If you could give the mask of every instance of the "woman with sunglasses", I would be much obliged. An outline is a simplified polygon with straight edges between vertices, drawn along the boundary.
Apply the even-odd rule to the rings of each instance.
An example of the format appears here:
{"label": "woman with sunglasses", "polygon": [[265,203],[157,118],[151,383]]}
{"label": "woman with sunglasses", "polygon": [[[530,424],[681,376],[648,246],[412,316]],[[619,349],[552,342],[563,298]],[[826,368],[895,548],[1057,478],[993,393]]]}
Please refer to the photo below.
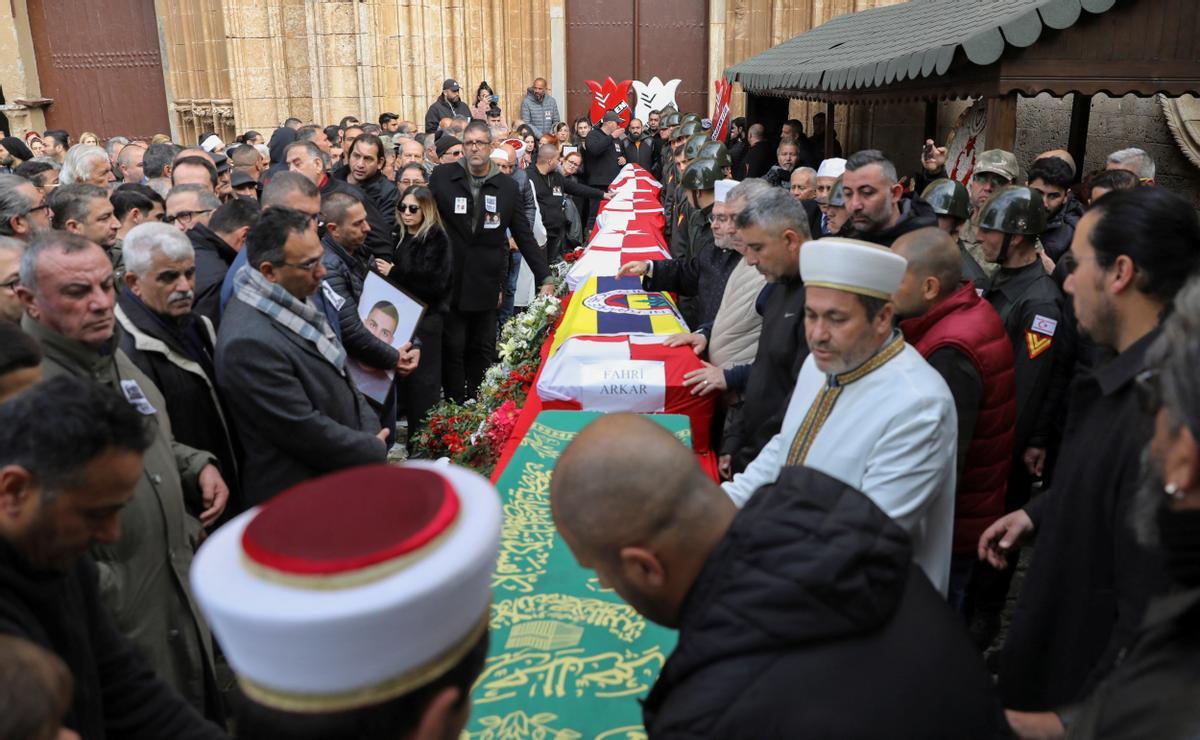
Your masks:
{"label": "woman with sunglasses", "polygon": [[[413,441],[423,426],[428,412],[441,398],[442,359],[441,355],[443,315],[448,307],[452,266],[450,245],[441,221],[434,196],[430,189],[422,185],[413,185],[404,190],[397,208],[399,241],[393,253],[391,262],[380,259],[376,261],[377,269],[392,283],[424,303],[426,310],[416,330],[416,339],[420,342],[421,357],[417,368],[400,382],[400,391],[408,421],[408,439]],[[410,441],[409,447],[410,455],[414,448]]]}

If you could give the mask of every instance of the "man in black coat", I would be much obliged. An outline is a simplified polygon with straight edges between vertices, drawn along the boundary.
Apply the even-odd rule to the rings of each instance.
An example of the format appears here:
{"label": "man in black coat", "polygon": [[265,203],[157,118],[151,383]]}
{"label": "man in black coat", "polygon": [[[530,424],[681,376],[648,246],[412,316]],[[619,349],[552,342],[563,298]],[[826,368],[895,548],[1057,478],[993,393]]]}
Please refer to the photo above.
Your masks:
{"label": "man in black coat", "polygon": [[30,388],[0,406],[0,572],[0,632],[28,640],[56,654],[70,668],[75,688],[63,725],[86,738],[118,737],[151,740],[165,737],[194,739],[227,737],[155,675],[137,648],[116,628],[100,597],[97,565],[85,554],[92,545],[113,544],[121,538],[121,511],[143,474],[143,455],[150,442],[142,415],[115,392],[83,378],[62,375]]}
{"label": "man in black coat", "polygon": [[[584,168],[587,174],[587,184],[606,191],[627,161],[624,155],[624,143],[625,131],[620,126],[619,117],[615,112],[609,111],[604,114],[601,124],[592,128],[585,141],[584,156]],[[597,200],[592,206],[593,212],[598,206]]]}
{"label": "man in black coat", "polygon": [[218,386],[227,402],[245,451],[241,486],[249,504],[260,504],[284,489],[321,474],[359,465],[384,462],[389,431],[380,427],[378,416],[372,411],[348,375],[345,350],[324,313],[310,299],[325,278],[324,253],[312,218],[289,208],[269,208],[248,236],[246,269],[238,271],[217,344],[216,367]]}
{"label": "man in black coat", "polygon": [[462,401],[473,396],[486,370],[495,360],[497,311],[500,304],[508,271],[509,233],[545,294],[554,291],[545,253],[537,244],[523,210],[519,190],[514,180],[501,172],[497,164],[490,159],[491,132],[484,121],[472,121],[464,132],[465,155],[459,162],[437,166],[430,177],[430,185],[452,248],[454,282],[444,325],[443,367],[444,389],[449,398]]}
{"label": "man in black coat", "polygon": [[766,139],[765,128],[762,124],[757,123],[750,126],[747,135],[748,146],[743,161],[743,171],[740,176],[734,171],[738,179],[753,178],[762,178],[777,162],[776,151]]}
{"label": "man in black coat", "polygon": [[544,144],[537,150],[535,166],[525,170],[536,197],[547,236],[546,248],[548,262],[554,262],[561,253],[567,225],[565,209],[566,196],[574,196],[598,200],[606,197],[606,191],[580,184],[563,176],[559,169],[559,150],[555,144]]}
{"label": "man in black coat", "polygon": [[390,259],[395,245],[394,234],[396,230],[396,207],[400,197],[397,188],[382,172],[386,155],[383,143],[377,135],[363,134],[355,139],[350,151],[347,164],[335,170],[332,176],[357,188],[366,197],[363,201],[371,228],[365,248],[376,258]]}
{"label": "man in black coat", "polygon": [[699,467],[692,452],[656,423],[633,414],[612,414],[594,421],[573,440],[557,463],[551,483],[551,507],[555,524],[575,557],[647,619],[679,631],[679,641],[642,708],[649,737],[994,738],[1004,723],[990,678],[961,623],[914,564],[909,536],[861,492],[808,467],[784,468],[777,483],[759,489],[741,511]]}
{"label": "man in black coat", "polygon": [[186,233],[193,246],[195,257],[195,293],[194,312],[206,317],[218,328],[221,314],[220,305],[220,289],[227,273],[245,243],[246,235],[259,218],[260,210],[258,201],[247,198],[234,198],[219,207],[212,215],[207,224],[195,223]]}
{"label": "man in black coat", "polygon": [[879,150],[862,150],[851,155],[846,162],[842,180],[845,205],[848,213],[853,238],[888,247],[901,235],[925,227],[939,225],[932,207],[920,199],[903,197],[903,187],[899,180],[895,167]]}
{"label": "man in black coat", "polygon": [[[806,213],[788,192],[755,180],[741,184],[730,192],[727,206],[738,213],[736,223],[745,247],[745,260],[766,277],[770,293],[762,309],[763,321],[756,355],[745,379],[744,402],[739,411],[729,418],[720,449],[721,466],[731,474],[743,471],[780,429],[792,390],[808,353],[804,327],[805,290],[799,271],[799,251],[803,242],[811,238]],[[768,224],[786,224],[782,229],[770,229]]]}
{"label": "man in black coat", "polygon": [[433,103],[427,111],[424,121],[425,133],[434,133],[438,130],[439,122],[442,118],[450,118],[461,117],[467,119],[472,118],[470,109],[460,96],[461,89],[459,83],[453,79],[446,79],[443,84],[442,93]]}
{"label": "man in black coat", "polygon": [[1142,473],[1142,453],[1153,431],[1154,418],[1141,401],[1138,378],[1152,366],[1146,352],[1159,334],[1159,318],[1170,313],[1175,295],[1200,264],[1200,223],[1181,198],[1157,187],[1106,194],[1080,221],[1070,250],[1077,266],[1065,284],[1072,295],[1080,328],[1099,344],[1118,352],[1114,359],[1077,380],[1072,387],[1067,423],[1051,489],[992,525],[980,538],[979,550],[995,567],[1004,567],[1018,542],[1036,532],[1037,544],[1001,655],[1000,686],[1006,708],[1025,711],[1049,711],[1083,699],[1126,650],[1142,621],[1148,600],[1166,585],[1160,553],[1137,540],[1129,519]]}
{"label": "man in black coat", "polygon": [[626,141],[623,146],[627,161],[635,163],[652,172],[655,164],[657,152],[654,142],[655,138],[644,131],[643,124],[639,119],[633,118],[626,129]]}
{"label": "man in black coat", "polygon": [[210,319],[194,310],[195,252],[188,238],[166,224],[150,222],[131,229],[124,243],[125,274],[124,285],[119,287],[115,317],[124,330],[120,335],[120,348],[161,389],[166,389],[167,416],[171,419],[174,440],[215,455],[230,491],[229,501],[221,519],[206,525],[226,521],[246,508],[239,489],[239,452],[222,399],[217,394],[214,361],[216,332]]}

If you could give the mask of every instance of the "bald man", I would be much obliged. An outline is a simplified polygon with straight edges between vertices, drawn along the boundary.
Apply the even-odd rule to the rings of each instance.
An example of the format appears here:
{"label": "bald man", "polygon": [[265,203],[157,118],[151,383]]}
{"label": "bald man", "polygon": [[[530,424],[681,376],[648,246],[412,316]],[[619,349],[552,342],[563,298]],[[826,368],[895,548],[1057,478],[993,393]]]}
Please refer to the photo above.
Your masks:
{"label": "bald man", "polygon": [[647,619],[679,630],[679,642],[642,708],[649,737],[994,737],[999,713],[991,681],[960,623],[913,563],[908,535],[860,492],[808,467],[785,468],[775,484],[761,488],[740,511],[696,463],[693,454],[656,423],[632,414],[610,414],[587,426],[560,457],[551,481],[551,506],[556,526],[581,565],[596,571],[602,585],[613,589]]}
{"label": "bald man", "polygon": [[973,282],[962,279],[962,248],[944,231],[931,227],[904,234],[891,248],[908,262],[906,273],[893,298],[905,338],[945,380],[954,399],[958,419],[955,516],[948,600],[969,622],[972,611],[969,586],[978,563],[975,544],[984,530],[1004,513],[1004,497],[1012,453],[1015,418],[1015,382],[1012,348],[998,313],[977,292]]}

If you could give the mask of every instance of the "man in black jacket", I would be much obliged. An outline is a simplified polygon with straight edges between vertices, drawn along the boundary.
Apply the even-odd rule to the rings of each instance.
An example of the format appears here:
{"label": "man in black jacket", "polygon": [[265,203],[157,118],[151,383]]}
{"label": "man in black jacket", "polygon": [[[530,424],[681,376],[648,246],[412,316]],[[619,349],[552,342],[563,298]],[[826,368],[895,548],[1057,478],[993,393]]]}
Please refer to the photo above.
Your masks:
{"label": "man in black jacket", "polygon": [[441,95],[436,99],[427,111],[424,121],[425,133],[435,133],[438,129],[439,121],[443,118],[449,118],[462,117],[466,119],[471,119],[471,112],[466,103],[461,100],[459,82],[449,78],[444,81]]}
{"label": "man in black jacket", "polygon": [[[610,111],[605,113],[600,125],[592,128],[585,141],[584,158],[584,168],[587,174],[587,184],[596,188],[607,190],[626,162],[623,149],[624,129],[620,129],[619,116],[614,112]],[[594,217],[599,205],[599,200],[591,201],[589,217]]]}
{"label": "man in black jacket", "polygon": [[729,201],[738,212],[736,223],[745,247],[745,260],[766,277],[770,293],[762,309],[763,321],[756,357],[748,371],[744,389],[745,400],[740,412],[729,420],[720,449],[723,467],[732,473],[742,472],[781,427],[788,400],[808,353],[804,324],[805,290],[799,271],[799,255],[802,243],[810,239],[807,215],[797,201],[784,189],[767,186],[759,179],[741,184],[730,193]]}
{"label": "man in black jacket", "polygon": [[143,455],[151,441],[141,415],[117,393],[82,378],[59,376],[29,389],[0,406],[0,584],[0,632],[26,639],[60,656],[74,677],[74,695],[63,725],[87,738],[221,738],[225,736],[154,674],[136,647],[118,631],[100,599],[97,566],[85,554],[92,545],[113,544],[121,538],[121,512],[143,475]]}
{"label": "man in black jacket", "polygon": [[547,233],[546,249],[548,262],[554,262],[561,254],[566,229],[565,198],[571,196],[600,200],[606,197],[606,191],[586,186],[564,177],[558,169],[559,161],[559,150],[555,144],[544,144],[537,150],[535,166],[526,170],[540,209],[542,221]]}
{"label": "man in black jacket", "polygon": [[679,641],[642,708],[649,737],[994,738],[1003,722],[992,683],[960,622],[914,564],[909,536],[861,492],[808,467],[784,468],[777,483],[759,489],[740,512],[696,463],[693,454],[660,426],[643,417],[617,413],[597,419],[574,439],[557,463],[551,483],[551,509],[556,526],[578,561],[646,618],[679,631]]}
{"label": "man in black jacket", "polygon": [[211,526],[231,518],[246,508],[240,493],[238,470],[239,453],[223,402],[216,390],[214,359],[216,332],[210,319],[194,311],[195,252],[188,238],[167,224],[152,222],[133,228],[125,241],[124,255],[126,270],[114,315],[124,330],[120,335],[120,348],[161,389],[167,389],[165,396],[174,439],[189,446],[210,452],[216,457],[230,491],[229,502],[220,520],[203,522]]}
{"label": "man in black jacket", "polygon": [[653,171],[657,152],[654,143],[654,138],[644,131],[643,124],[639,119],[633,118],[626,129],[626,137],[627,141],[623,147],[628,161],[638,164],[648,171]]}
{"label": "man in black jacket", "polygon": [[444,391],[449,398],[462,401],[473,396],[487,368],[494,363],[497,313],[502,297],[509,264],[508,232],[513,239],[544,293],[553,293],[553,286],[544,251],[537,244],[523,210],[518,189],[514,180],[500,172],[498,165],[490,159],[491,131],[484,121],[471,121],[464,133],[465,156],[458,163],[439,165],[432,173],[429,186],[434,196],[452,248],[454,282],[444,325],[443,367]]}
{"label": "man in black jacket", "polygon": [[903,197],[903,187],[899,180],[895,167],[879,150],[862,150],[851,155],[846,162],[842,180],[844,199],[852,230],[851,237],[888,247],[901,235],[920,228],[937,225],[936,215],[928,204],[920,199]]}
{"label": "man in black jacket", "polygon": [[747,135],[748,146],[743,161],[744,170],[739,179],[763,177],[777,162],[776,152],[765,138],[765,127],[758,122],[749,127]]}
{"label": "man in black jacket", "polygon": [[399,192],[395,186],[383,173],[386,153],[382,140],[374,134],[363,134],[356,138],[350,148],[346,164],[333,172],[333,177],[358,189],[365,197],[363,201],[371,228],[365,248],[376,258],[390,258],[395,245],[394,235],[396,228],[396,207],[399,200]]}
{"label": "man in black jacket", "polygon": [[1200,264],[1200,221],[1181,198],[1157,187],[1107,194],[1080,221],[1070,250],[1077,267],[1065,283],[1074,300],[1079,326],[1099,344],[1119,354],[1073,384],[1067,426],[1051,489],[992,525],[981,537],[978,550],[996,567],[1005,567],[1015,544],[1036,531],[1038,541],[1005,642],[999,683],[1006,708],[1028,711],[1052,710],[1082,699],[1128,647],[1142,620],[1148,600],[1166,585],[1159,553],[1136,539],[1129,517],[1142,474],[1142,453],[1153,432],[1153,418],[1140,401],[1139,376],[1153,366],[1146,352],[1159,334],[1160,317],[1170,314],[1175,295]]}
{"label": "man in black jacket", "polygon": [[247,233],[257,223],[260,213],[258,201],[247,198],[234,198],[219,207],[212,215],[207,224],[195,223],[186,233],[195,251],[195,293],[194,312],[207,318],[218,328],[220,317],[220,290],[226,274],[244,245]]}

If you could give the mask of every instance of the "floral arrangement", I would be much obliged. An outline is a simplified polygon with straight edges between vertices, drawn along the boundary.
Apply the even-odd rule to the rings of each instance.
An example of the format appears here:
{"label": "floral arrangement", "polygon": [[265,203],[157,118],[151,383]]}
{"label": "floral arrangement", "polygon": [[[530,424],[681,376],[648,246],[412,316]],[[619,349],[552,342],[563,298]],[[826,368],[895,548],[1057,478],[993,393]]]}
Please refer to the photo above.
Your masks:
{"label": "floral arrangement", "polygon": [[444,400],[431,410],[425,428],[415,439],[414,447],[426,458],[448,457],[452,462],[472,468],[483,475],[490,475],[514,426],[538,371],[541,347],[560,310],[560,298],[556,296],[539,296],[525,310],[511,318],[503,327],[497,344],[499,361],[487,370],[476,397],[462,404]]}

